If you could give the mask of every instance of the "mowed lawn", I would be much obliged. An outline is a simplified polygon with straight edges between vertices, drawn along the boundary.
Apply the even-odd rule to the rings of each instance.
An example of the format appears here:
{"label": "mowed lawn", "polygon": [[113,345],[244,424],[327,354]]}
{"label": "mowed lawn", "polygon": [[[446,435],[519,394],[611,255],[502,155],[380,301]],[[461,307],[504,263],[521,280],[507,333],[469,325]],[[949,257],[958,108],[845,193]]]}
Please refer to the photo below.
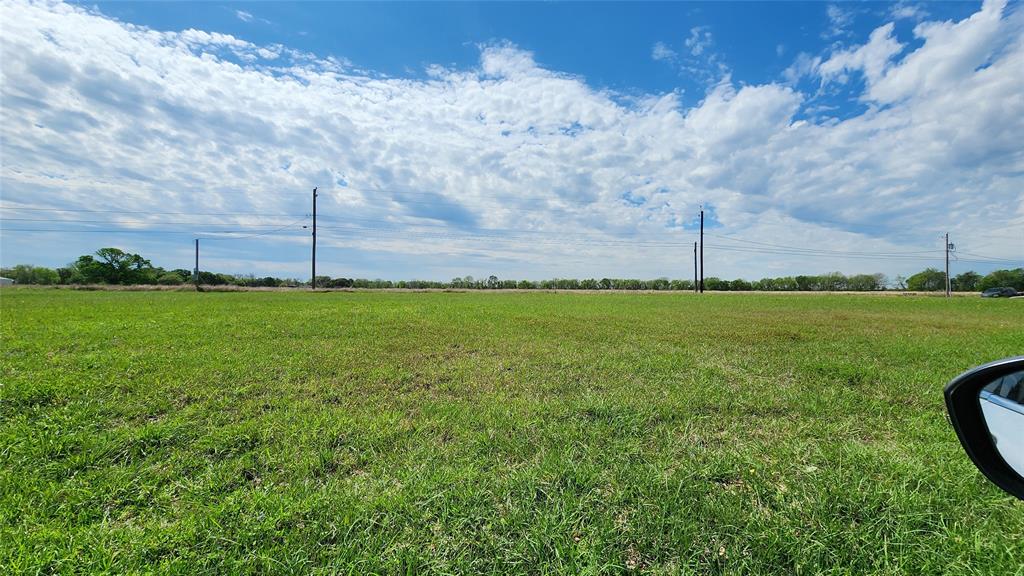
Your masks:
{"label": "mowed lawn", "polygon": [[288,293],[98,292],[13,289],[0,291],[3,341],[0,398],[0,573],[371,573],[934,574],[1021,574],[1024,570],[1024,505],[990,485],[968,461],[946,419],[941,391],[948,380],[973,365],[1024,352],[1024,302],[961,298],[721,294],[427,293]]}

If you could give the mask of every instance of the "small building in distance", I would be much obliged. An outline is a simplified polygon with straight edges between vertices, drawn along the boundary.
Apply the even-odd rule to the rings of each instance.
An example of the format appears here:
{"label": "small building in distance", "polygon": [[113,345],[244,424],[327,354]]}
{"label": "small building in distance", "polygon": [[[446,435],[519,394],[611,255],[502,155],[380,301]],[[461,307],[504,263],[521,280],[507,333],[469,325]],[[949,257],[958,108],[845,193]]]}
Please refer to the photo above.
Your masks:
{"label": "small building in distance", "polygon": [[0,286],[7,286],[12,285],[14,284],[14,280],[9,278],[4,277],[0,277]]}

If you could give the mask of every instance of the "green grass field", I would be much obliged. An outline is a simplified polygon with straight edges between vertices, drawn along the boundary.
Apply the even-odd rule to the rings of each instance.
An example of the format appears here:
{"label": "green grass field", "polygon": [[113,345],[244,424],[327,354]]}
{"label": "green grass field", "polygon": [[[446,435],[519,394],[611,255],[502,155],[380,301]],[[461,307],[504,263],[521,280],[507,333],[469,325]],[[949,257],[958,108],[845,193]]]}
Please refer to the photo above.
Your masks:
{"label": "green grass field", "polygon": [[11,289],[0,292],[3,337],[0,400],[0,573],[382,573],[923,574],[1024,574],[1024,505],[988,483],[965,457],[945,417],[941,389],[949,379],[975,364],[1024,352],[1024,302],[958,298],[720,294],[421,293],[289,293],[93,292]]}

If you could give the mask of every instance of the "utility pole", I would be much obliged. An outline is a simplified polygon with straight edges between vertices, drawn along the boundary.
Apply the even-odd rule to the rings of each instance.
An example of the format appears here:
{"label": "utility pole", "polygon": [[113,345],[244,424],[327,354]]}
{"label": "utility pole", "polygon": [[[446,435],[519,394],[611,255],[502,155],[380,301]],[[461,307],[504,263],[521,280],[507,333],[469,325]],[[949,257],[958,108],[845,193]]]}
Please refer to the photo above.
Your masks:
{"label": "utility pole", "polygon": [[317,187],[314,187],[312,195],[312,252],[311,289],[316,290],[316,209]]}
{"label": "utility pole", "polygon": [[947,232],[945,235],[945,286],[946,298],[951,297],[951,282],[949,272],[949,251],[955,247],[949,241],[949,235]]}
{"label": "utility pole", "polygon": [[198,290],[200,284],[199,255],[199,237],[194,240],[195,244],[195,256],[194,279],[195,286]]}
{"label": "utility pole", "polygon": [[694,243],[694,292],[697,293],[698,289],[698,267],[697,254],[698,246],[696,240]]}
{"label": "utility pole", "polygon": [[704,223],[704,212],[701,207],[700,214],[700,269],[699,292],[704,293],[704,278],[703,261],[704,263],[703,254],[703,245]]}

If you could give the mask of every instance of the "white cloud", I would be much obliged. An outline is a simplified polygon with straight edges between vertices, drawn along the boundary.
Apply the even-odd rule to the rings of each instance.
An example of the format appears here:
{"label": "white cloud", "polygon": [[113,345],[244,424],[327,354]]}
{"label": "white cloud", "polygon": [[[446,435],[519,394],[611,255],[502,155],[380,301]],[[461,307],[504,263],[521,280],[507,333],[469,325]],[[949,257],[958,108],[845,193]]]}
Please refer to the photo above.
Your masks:
{"label": "white cloud", "polygon": [[699,56],[712,44],[713,40],[712,34],[707,26],[698,26],[691,28],[689,37],[685,40],[684,44],[689,49],[691,56]]}
{"label": "white cloud", "polygon": [[[1019,136],[1024,130],[1024,54],[1018,16],[1004,15],[1001,4],[990,4],[963,22],[929,22],[916,27],[924,45],[902,56],[889,28],[879,27],[864,45],[837,52],[824,62],[808,55],[793,75],[864,73],[868,111],[841,121],[794,120],[808,96],[784,84],[738,85],[725,75],[698,104],[684,106],[676,94],[630,96],[594,89],[581,78],[543,67],[532,54],[507,43],[482,46],[476,66],[458,69],[433,66],[427,79],[394,78],[356,70],[347,61],[310,55],[282,46],[262,46],[212,31],[163,32],[117,22],[76,6],[10,2],[0,5],[4,65],[0,71],[3,200],[7,217],[15,204],[190,213],[254,212],[302,216],[308,209],[310,187],[321,186],[322,267],[327,274],[445,277],[462,265],[461,274],[514,276],[689,275],[682,249],[653,243],[692,242],[693,233],[666,225],[690,221],[701,203],[714,206],[723,233],[745,240],[842,251],[891,252],[941,247],[938,234],[948,228],[959,245],[980,244],[979,230],[998,230],[1024,219],[1024,153]],[[812,272],[825,270],[903,272],[927,265],[916,261],[748,253],[708,247],[709,272],[721,276]],[[28,260],[46,253],[59,264],[74,256],[64,239],[4,237],[2,259]],[[297,236],[238,250],[239,267],[261,260],[303,261],[306,237]],[[187,253],[171,243],[142,245],[154,260]],[[1019,258],[1020,249],[996,244],[988,254]],[[751,244],[711,236],[708,245],[750,248]],[[203,216],[227,225],[265,220]],[[168,218],[143,214],[124,222],[159,222]]]}
{"label": "white cloud", "polygon": [[909,2],[902,0],[893,4],[889,12],[890,17],[896,20],[905,19],[920,21],[928,16],[928,12],[921,3],[913,2]]}
{"label": "white cloud", "polygon": [[[960,22],[927,22],[916,25],[914,35],[924,41],[924,46],[910,55],[890,74],[872,83],[870,94],[872,99],[884,102],[892,102],[911,95],[947,89],[951,85],[968,80],[977,75],[978,68],[988,63],[997,50],[1006,46],[1009,39],[1015,40],[1018,48],[1021,40],[1021,17],[1019,11],[1007,19],[1002,18],[1006,0],[987,0],[980,11]],[[1013,54],[1003,54],[1003,60],[1015,58]]]}
{"label": "white cloud", "polygon": [[821,56],[812,56],[806,53],[802,52],[797,55],[792,64],[783,72],[783,78],[790,84],[794,84],[802,78],[816,74],[821,63]]}
{"label": "white cloud", "polygon": [[659,41],[652,47],[652,59],[659,61],[671,61],[675,59],[678,54],[664,43]]}
{"label": "white cloud", "polygon": [[697,26],[690,29],[689,36],[683,40],[684,50],[682,54],[674,50],[663,42],[657,42],[652,49],[652,58],[657,61],[663,61],[678,69],[681,75],[686,76],[698,83],[707,86],[712,87],[720,82],[729,75],[729,68],[718,53],[713,50],[713,36],[709,26]]}
{"label": "white cloud", "polygon": [[509,43],[498,45],[486,45],[480,46],[481,52],[481,68],[486,75],[498,77],[510,77],[528,74],[532,72],[543,72],[536,66],[532,53],[521,50]]}
{"label": "white cloud", "polygon": [[862,71],[869,83],[874,83],[879,81],[893,57],[900,53],[903,47],[893,36],[893,23],[888,23],[876,29],[872,32],[868,43],[853,49],[846,50],[835,53],[827,60],[818,66],[817,70],[825,81],[838,79],[842,81],[844,73],[857,70]]}
{"label": "white cloud", "polygon": [[825,38],[833,38],[849,34],[848,27],[854,21],[854,12],[851,10],[846,10],[835,4],[829,4],[826,8],[826,15],[830,24],[822,36]]}
{"label": "white cloud", "polygon": [[248,12],[240,10],[236,10],[235,13],[237,18],[245,22],[251,22],[254,18],[252,14]]}

